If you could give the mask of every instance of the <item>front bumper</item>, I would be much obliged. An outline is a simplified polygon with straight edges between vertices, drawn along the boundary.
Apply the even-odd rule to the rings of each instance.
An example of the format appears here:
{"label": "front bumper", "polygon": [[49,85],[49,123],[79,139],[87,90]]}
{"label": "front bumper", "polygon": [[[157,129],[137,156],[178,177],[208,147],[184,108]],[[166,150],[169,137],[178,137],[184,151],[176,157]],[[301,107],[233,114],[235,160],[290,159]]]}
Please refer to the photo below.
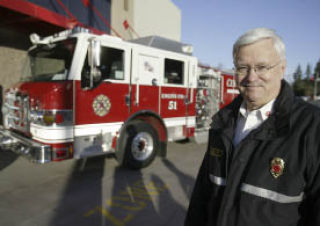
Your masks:
{"label": "front bumper", "polygon": [[0,148],[4,150],[10,150],[29,159],[34,162],[39,163],[45,163],[50,162],[52,158],[51,152],[51,146],[42,144],[34,141],[30,139],[24,137],[12,131],[6,130],[7,129],[0,128]]}

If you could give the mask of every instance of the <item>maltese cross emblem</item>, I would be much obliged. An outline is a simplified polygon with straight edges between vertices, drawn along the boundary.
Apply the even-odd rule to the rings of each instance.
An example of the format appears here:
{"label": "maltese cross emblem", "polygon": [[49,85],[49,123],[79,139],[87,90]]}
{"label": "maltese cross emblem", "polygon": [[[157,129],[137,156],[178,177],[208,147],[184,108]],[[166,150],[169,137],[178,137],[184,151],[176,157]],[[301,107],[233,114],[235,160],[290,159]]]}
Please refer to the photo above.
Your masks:
{"label": "maltese cross emblem", "polygon": [[272,159],[270,168],[270,172],[271,174],[275,179],[282,175],[284,170],[285,164],[284,160],[282,158],[276,157]]}

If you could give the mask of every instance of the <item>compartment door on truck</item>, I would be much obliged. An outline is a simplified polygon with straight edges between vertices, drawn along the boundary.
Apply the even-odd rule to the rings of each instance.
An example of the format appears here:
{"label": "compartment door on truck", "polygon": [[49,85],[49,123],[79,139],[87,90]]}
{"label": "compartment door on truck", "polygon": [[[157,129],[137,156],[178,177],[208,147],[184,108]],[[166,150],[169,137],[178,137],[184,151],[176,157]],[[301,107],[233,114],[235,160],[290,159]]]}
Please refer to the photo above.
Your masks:
{"label": "compartment door on truck", "polygon": [[[187,121],[187,128],[195,128],[196,126],[196,99],[197,79],[197,62],[196,58],[193,58],[188,61],[188,92],[187,103],[188,101],[187,110],[187,115],[186,113]],[[188,136],[192,136],[192,134],[187,134]],[[188,133],[191,131],[187,132]]]}
{"label": "compartment door on truck", "polygon": [[173,140],[182,139],[186,137],[185,130],[187,123],[187,118],[188,110],[187,112],[188,103],[187,105],[188,93],[188,82],[189,65],[187,60],[182,58],[172,56],[170,57],[164,57],[163,62],[164,66],[164,70],[162,75],[162,79],[160,99],[160,116],[163,118],[168,129],[168,134],[169,140]]}
{"label": "compartment door on truck", "polygon": [[121,43],[111,43],[107,41],[101,41],[101,53],[99,70],[101,71],[101,80],[95,82],[95,87],[91,89],[87,89],[88,75],[89,66],[88,61],[88,55],[87,50],[83,50],[83,65],[81,71],[81,77],[80,81],[76,81],[74,96],[75,126],[75,157],[82,157],[92,155],[110,150],[112,138],[120,128],[122,124],[128,117],[130,113],[128,98],[130,91],[129,89],[130,77],[131,48]]}
{"label": "compartment door on truck", "polygon": [[138,50],[133,50],[132,59],[132,65],[131,90],[132,98],[131,96],[132,105],[132,112],[136,112],[140,110],[148,110],[153,112],[159,115],[159,99],[160,85],[161,63],[161,59],[158,54],[154,53],[154,54],[149,50],[140,49]]}

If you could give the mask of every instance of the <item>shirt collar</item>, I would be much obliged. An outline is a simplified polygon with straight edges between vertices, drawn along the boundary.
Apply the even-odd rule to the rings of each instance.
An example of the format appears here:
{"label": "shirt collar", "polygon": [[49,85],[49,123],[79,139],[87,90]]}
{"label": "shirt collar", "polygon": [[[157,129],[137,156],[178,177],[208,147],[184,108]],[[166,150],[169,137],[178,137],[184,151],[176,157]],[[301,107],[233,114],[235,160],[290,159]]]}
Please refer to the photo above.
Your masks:
{"label": "shirt collar", "polygon": [[251,111],[247,111],[245,101],[243,101],[240,107],[239,112],[243,117],[247,118],[249,114],[257,114],[263,121],[267,119],[273,112],[274,108],[274,105],[275,99],[274,99],[269,102],[261,107],[261,108]]}

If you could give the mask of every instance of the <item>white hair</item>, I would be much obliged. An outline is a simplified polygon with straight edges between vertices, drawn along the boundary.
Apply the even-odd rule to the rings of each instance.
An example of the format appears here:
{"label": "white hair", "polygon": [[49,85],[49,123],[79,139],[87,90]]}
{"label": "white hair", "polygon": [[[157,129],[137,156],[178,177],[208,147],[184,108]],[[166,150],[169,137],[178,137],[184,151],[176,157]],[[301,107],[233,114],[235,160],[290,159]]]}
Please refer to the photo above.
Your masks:
{"label": "white hair", "polygon": [[267,39],[269,38],[273,40],[274,47],[279,56],[281,60],[286,60],[285,45],[281,37],[277,34],[276,34],[275,30],[267,28],[256,28],[251,30],[250,30],[245,33],[237,39],[237,40],[233,46],[233,59],[235,64],[236,57],[241,46],[242,46],[254,43],[263,39]]}

